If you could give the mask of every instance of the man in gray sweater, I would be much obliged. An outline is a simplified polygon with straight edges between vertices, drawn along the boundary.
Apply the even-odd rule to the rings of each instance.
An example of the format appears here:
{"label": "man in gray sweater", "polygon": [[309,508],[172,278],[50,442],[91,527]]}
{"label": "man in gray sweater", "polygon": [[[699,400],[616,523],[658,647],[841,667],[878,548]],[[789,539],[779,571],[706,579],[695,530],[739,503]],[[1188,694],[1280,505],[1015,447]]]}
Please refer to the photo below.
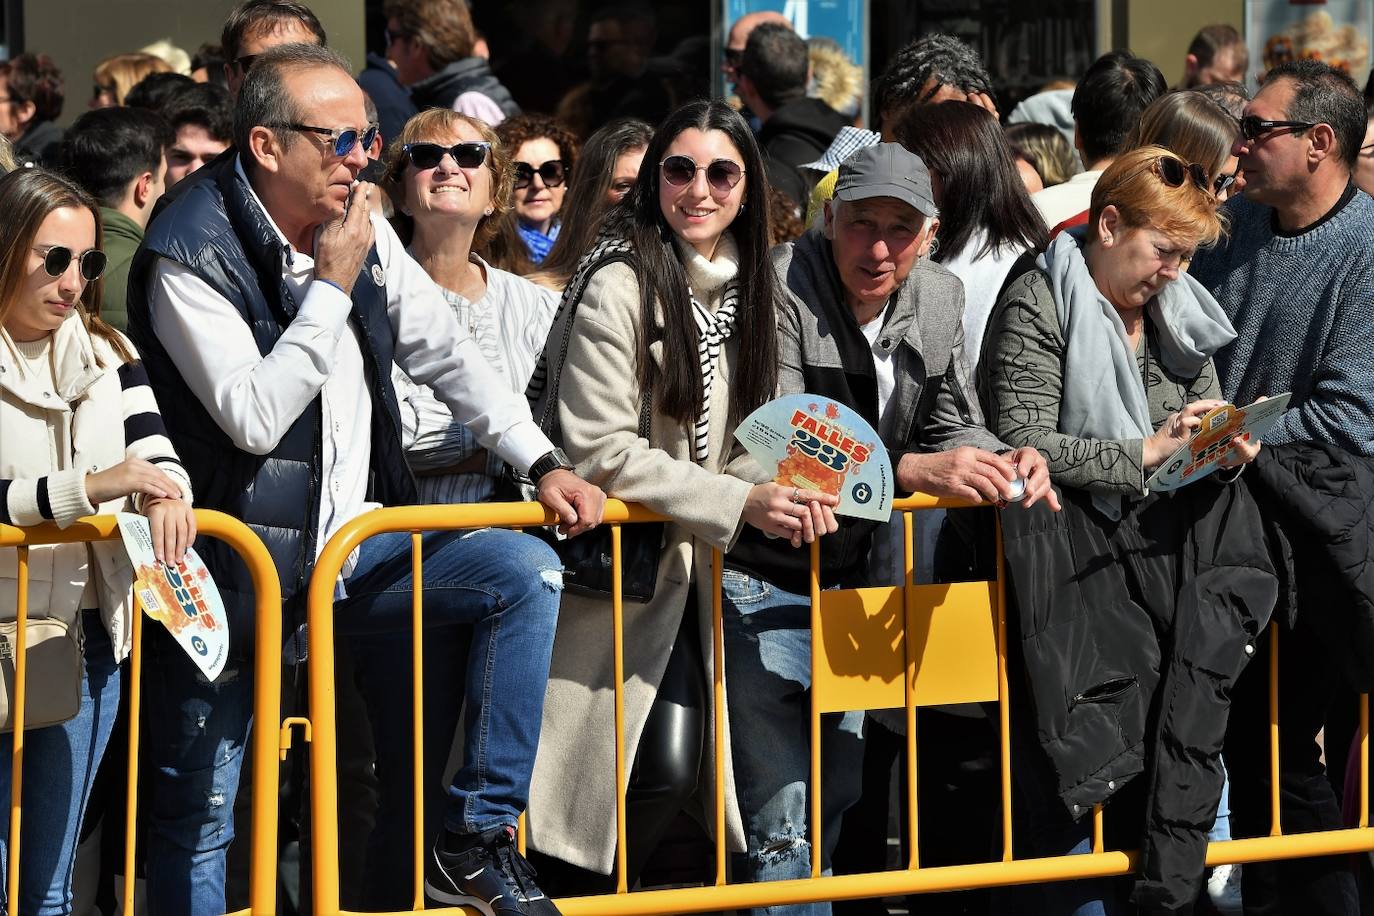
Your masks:
{"label": "man in gray sweater", "polygon": [[[1238,339],[1214,358],[1225,396],[1245,405],[1260,396],[1292,391],[1289,408],[1265,439],[1267,444],[1326,443],[1360,456],[1374,456],[1374,268],[1374,200],[1354,186],[1352,172],[1365,132],[1365,115],[1360,93],[1349,76],[1322,63],[1303,60],[1271,69],[1261,90],[1246,107],[1235,149],[1246,182],[1243,196],[1226,204],[1231,226],[1229,238],[1214,250],[1198,253],[1191,273],[1213,292],[1235,327]],[[1285,634],[1279,675],[1284,832],[1340,828],[1340,809],[1321,762],[1316,740],[1334,696],[1342,689],[1339,672],[1314,629],[1324,608],[1304,606],[1301,591],[1295,631]],[[1237,685],[1225,756],[1232,775],[1232,830],[1243,836],[1262,835],[1268,828],[1267,664],[1256,658]],[[1359,910],[1353,877],[1339,856],[1325,859],[1245,865],[1243,891],[1247,914],[1273,911],[1352,915]],[[1346,748],[1327,746],[1328,755],[1343,756]]]}

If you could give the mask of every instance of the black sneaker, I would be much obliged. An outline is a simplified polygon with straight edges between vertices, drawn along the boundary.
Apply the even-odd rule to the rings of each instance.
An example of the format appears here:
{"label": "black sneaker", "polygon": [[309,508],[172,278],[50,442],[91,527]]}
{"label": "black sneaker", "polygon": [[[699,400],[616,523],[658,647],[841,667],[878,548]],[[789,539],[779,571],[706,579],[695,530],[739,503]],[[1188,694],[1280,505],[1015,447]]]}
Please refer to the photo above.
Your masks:
{"label": "black sneaker", "polygon": [[429,902],[449,906],[470,906],[485,916],[560,916],[559,911],[535,884],[536,871],[516,849],[514,828],[500,827],[471,837],[472,845],[459,852],[444,851],[442,837],[434,848],[426,874],[425,890]]}

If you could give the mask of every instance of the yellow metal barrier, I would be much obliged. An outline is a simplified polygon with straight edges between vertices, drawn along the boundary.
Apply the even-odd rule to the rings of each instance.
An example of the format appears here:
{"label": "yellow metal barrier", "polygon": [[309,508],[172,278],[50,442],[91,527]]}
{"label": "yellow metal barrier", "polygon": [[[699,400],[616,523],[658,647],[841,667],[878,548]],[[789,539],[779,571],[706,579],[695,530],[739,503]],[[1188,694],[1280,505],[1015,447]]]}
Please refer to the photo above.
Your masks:
{"label": "yellow metal barrier", "polygon": [[[811,729],[818,736],[822,714],[852,710],[905,708],[907,729],[910,858],[905,869],[864,875],[822,876],[820,855],[813,855],[811,878],[748,884],[727,884],[724,787],[724,655],[720,553],[713,553],[714,761],[716,775],[714,884],[710,886],[629,892],[626,884],[623,626],[620,543],[621,525],[664,520],[639,507],[608,500],[605,519],[611,527],[613,596],[611,626],[615,679],[615,765],[617,784],[617,893],[557,901],[565,916],[654,916],[1126,875],[1134,869],[1136,853],[1104,849],[1102,808],[1093,811],[1093,853],[1017,860],[1013,856],[1005,594],[1000,529],[997,535],[997,578],[993,582],[913,585],[913,510],[970,508],[972,504],[917,495],[894,504],[903,517],[905,585],[824,592],[819,583],[819,544],[811,545],[812,660]],[[334,584],[349,554],[370,536],[392,532],[412,532],[412,580],[421,583],[420,532],[494,527],[522,528],[554,523],[553,515],[534,502],[393,508],[374,511],[347,523],[325,546],[316,565],[309,589],[310,700],[314,737],[311,759],[314,901],[317,916],[340,915],[333,635]],[[1002,861],[922,868],[917,854],[917,707],[930,705],[997,701],[999,711]],[[1271,628],[1271,758],[1273,818],[1271,836],[1210,844],[1207,865],[1299,858],[1374,850],[1374,831],[1368,824],[1369,696],[1361,697],[1360,820],[1357,828],[1296,835],[1282,834],[1278,798],[1277,631]],[[414,705],[415,809],[413,912],[424,911],[421,702]],[[811,740],[810,849],[822,850],[820,741]],[[414,593],[413,691],[421,696],[423,589]]]}
{"label": "yellow metal barrier", "polygon": [[[272,560],[264,545],[242,522],[218,512],[196,509],[197,533],[223,541],[237,552],[251,572],[256,598],[256,636],[254,649],[257,660],[254,702],[255,729],[251,748],[253,806],[251,832],[249,907],[233,915],[270,916],[275,913],[278,802],[277,770],[278,735],[271,726],[280,716],[282,623],[280,586]],[[17,548],[18,588],[13,715],[14,719],[7,900],[19,900],[20,833],[23,766],[26,675],[25,626],[28,614],[29,547],[121,539],[115,516],[104,515],[84,518],[64,530],[50,525],[25,529],[0,524],[0,549]],[[130,657],[129,734],[124,874],[123,913],[134,913],[138,757],[140,731],[143,613],[133,614],[133,643]]]}

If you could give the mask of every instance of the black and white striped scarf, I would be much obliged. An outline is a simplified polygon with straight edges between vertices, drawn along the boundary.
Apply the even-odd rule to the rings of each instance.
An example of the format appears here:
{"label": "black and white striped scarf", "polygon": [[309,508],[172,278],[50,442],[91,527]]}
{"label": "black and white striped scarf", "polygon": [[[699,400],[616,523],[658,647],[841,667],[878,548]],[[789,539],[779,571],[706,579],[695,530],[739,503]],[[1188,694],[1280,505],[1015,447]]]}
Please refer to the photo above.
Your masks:
{"label": "black and white striped scarf", "polygon": [[702,380],[703,399],[701,412],[694,424],[694,459],[699,463],[704,462],[709,454],[710,418],[712,383],[715,367],[718,362],[722,346],[734,333],[738,299],[738,284],[732,279],[725,287],[722,303],[718,309],[713,313],[698,300],[694,292],[690,294],[692,310],[698,332],[698,354]]}

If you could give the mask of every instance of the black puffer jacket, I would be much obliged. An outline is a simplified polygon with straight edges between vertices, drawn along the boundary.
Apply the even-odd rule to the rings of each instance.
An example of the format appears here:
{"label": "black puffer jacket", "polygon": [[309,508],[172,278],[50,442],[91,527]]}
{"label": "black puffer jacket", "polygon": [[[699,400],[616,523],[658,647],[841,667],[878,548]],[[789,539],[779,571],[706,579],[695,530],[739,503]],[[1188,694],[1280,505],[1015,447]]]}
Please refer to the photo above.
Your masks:
{"label": "black puffer jacket", "polygon": [[458,97],[467,92],[477,92],[483,94],[499,107],[507,118],[521,113],[520,107],[492,71],[487,61],[479,57],[468,57],[448,64],[444,69],[410,86],[411,99],[417,109],[439,108],[452,109]]}
{"label": "black puffer jacket", "polygon": [[1149,495],[1116,523],[1094,510],[1089,493],[1064,488],[1062,512],[1014,507],[1001,512],[1011,600],[1038,738],[1056,778],[1060,798],[1076,819],[1145,772],[1147,804],[1140,870],[1132,897],[1143,912],[1189,911],[1202,882],[1207,832],[1214,820],[1223,780],[1219,759],[1228,716],[1230,688],[1246,664],[1275,604],[1279,582],[1262,537],[1259,507],[1246,488],[1207,481],[1172,493]]}
{"label": "black puffer jacket", "polygon": [[1315,627],[1340,665],[1349,685],[1358,692],[1374,691],[1374,458],[1353,455],[1332,445],[1294,444],[1264,447],[1248,482],[1266,517],[1266,532],[1285,583],[1279,612],[1290,618],[1296,613],[1295,583],[1301,580],[1304,591],[1303,607],[1325,609]]}

